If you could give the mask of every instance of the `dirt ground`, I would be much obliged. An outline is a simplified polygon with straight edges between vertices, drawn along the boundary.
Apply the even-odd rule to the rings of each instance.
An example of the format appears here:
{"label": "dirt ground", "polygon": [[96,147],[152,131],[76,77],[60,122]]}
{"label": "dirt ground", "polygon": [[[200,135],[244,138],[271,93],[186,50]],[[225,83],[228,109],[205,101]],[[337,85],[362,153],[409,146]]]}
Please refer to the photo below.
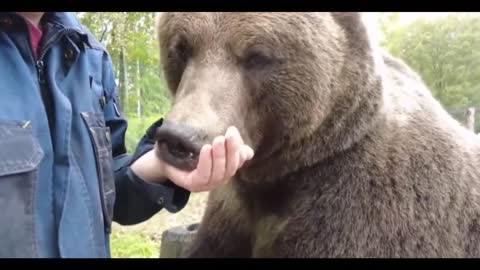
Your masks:
{"label": "dirt ground", "polygon": [[186,207],[178,213],[172,214],[165,210],[160,211],[160,212],[147,221],[140,224],[129,226],[122,226],[116,223],[113,226],[113,231],[117,233],[139,233],[146,236],[160,244],[163,231],[173,227],[179,226],[190,225],[188,224],[199,222],[204,212],[208,193],[200,193],[198,194],[192,194]]}

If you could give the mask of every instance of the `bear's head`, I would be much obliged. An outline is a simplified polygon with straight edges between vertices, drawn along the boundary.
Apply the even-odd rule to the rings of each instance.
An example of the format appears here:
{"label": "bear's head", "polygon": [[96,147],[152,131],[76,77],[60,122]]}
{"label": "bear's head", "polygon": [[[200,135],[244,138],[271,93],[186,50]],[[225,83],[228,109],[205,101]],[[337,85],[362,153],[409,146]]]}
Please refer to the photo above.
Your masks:
{"label": "bear's head", "polygon": [[364,135],[374,123],[381,105],[382,93],[377,58],[361,15],[356,13],[163,13],[157,17],[157,27],[163,73],[173,97],[173,106],[158,133],[158,154],[178,168],[193,169],[201,145],[212,142],[215,136],[224,134],[229,126],[237,127],[244,141],[255,150],[255,156],[240,172],[240,177],[245,179],[256,178],[268,181],[300,167],[309,165],[348,147]]}

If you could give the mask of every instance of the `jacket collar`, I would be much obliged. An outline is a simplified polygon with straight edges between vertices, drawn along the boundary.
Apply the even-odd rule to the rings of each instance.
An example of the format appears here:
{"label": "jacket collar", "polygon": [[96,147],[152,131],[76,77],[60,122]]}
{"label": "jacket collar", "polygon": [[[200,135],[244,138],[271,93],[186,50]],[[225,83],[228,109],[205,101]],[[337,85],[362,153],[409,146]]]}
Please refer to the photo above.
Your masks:
{"label": "jacket collar", "polygon": [[94,36],[86,27],[82,25],[80,21],[74,13],[70,12],[51,12],[45,14],[45,19],[47,23],[50,23],[65,30],[74,30],[80,35],[82,39],[89,47],[98,49],[105,50],[104,46],[97,40]]}
{"label": "jacket collar", "polygon": [[74,30],[78,32],[83,33],[85,32],[80,22],[76,16],[73,13],[69,12],[47,12],[44,16],[47,21],[51,23],[55,24],[65,29]]}
{"label": "jacket collar", "polygon": [[[42,23],[46,22],[47,23],[51,23],[63,29],[74,30],[80,33],[85,33],[84,29],[79,21],[75,15],[71,12],[46,12],[42,19]],[[21,17],[13,12],[0,12],[0,21],[1,25],[0,26],[4,26],[8,27],[10,26],[14,26],[19,23],[23,19]]]}
{"label": "jacket collar", "polygon": [[[77,33],[81,38],[89,47],[98,49],[105,50],[104,46],[100,43],[88,29],[84,26],[81,23],[74,13],[70,12],[46,12],[42,20],[42,24],[44,23],[50,26],[50,31],[46,31],[50,35],[55,35],[59,30],[73,31]],[[0,31],[4,30],[8,30],[17,29],[22,24],[24,24],[23,18],[13,12],[0,12]]]}

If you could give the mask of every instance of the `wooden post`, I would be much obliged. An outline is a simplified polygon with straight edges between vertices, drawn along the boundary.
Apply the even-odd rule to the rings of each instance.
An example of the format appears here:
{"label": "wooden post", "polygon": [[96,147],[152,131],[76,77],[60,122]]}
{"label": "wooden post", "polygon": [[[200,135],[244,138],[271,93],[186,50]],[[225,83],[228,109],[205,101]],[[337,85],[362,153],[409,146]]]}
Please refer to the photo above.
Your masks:
{"label": "wooden post", "polygon": [[161,245],[160,252],[160,258],[176,258],[183,257],[187,249],[192,242],[198,228],[199,223],[196,223],[185,226],[174,227],[163,232],[162,235]]}
{"label": "wooden post", "polygon": [[475,108],[473,107],[469,107],[466,114],[466,127],[473,132],[475,132]]}

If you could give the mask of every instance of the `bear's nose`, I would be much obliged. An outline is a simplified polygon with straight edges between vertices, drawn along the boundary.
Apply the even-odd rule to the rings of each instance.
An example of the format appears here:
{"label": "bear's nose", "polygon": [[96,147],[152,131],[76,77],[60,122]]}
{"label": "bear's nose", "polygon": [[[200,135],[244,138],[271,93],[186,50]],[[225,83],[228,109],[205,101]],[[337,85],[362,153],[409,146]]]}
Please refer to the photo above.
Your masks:
{"label": "bear's nose", "polygon": [[196,168],[198,160],[199,153],[202,146],[200,132],[193,128],[188,126],[173,123],[169,121],[164,121],[161,126],[157,129],[156,134],[157,145],[156,152],[157,156],[170,165],[179,169],[190,171]]}

